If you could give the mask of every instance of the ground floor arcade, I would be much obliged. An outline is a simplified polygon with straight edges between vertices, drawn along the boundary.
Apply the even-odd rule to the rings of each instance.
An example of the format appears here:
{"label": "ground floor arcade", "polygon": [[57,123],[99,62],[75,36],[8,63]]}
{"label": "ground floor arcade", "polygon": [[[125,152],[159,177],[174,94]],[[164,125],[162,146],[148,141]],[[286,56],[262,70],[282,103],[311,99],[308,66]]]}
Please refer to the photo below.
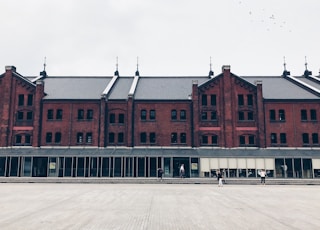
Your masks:
{"label": "ground floor arcade", "polygon": [[222,172],[225,178],[252,178],[259,177],[259,173],[261,169],[266,169],[268,177],[277,178],[320,178],[320,158],[318,151],[284,151],[236,150],[212,150],[202,149],[190,150],[168,149],[164,150],[154,149],[138,149],[120,150],[122,151],[87,150],[75,149],[62,151],[53,149],[36,151],[19,149],[15,150],[2,149],[0,157],[0,177],[157,177],[159,168],[163,169],[163,177],[179,177],[179,170],[182,163],[185,168],[185,177],[195,178],[198,177],[215,177],[218,170]]}

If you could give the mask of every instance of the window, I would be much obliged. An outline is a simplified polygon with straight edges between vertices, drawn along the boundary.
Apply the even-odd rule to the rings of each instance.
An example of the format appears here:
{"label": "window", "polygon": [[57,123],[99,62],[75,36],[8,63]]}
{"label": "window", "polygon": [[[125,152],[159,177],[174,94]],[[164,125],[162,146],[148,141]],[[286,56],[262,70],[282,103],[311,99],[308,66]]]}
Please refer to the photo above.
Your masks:
{"label": "window", "polygon": [[78,120],[83,120],[84,118],[84,110],[83,109],[79,109],[78,112]]}
{"label": "window", "polygon": [[79,132],[78,134],[77,132],[77,143],[83,143],[83,133]]}
{"label": "window", "polygon": [[279,119],[280,121],[284,121],[285,119],[285,111],[283,110],[279,110]]}
{"label": "window", "polygon": [[211,119],[212,121],[216,121],[217,119],[217,115],[216,111],[211,111]]}
{"label": "window", "polygon": [[202,106],[207,106],[207,95],[205,94],[203,94],[201,98],[202,98]]}
{"label": "window", "polygon": [[150,135],[150,143],[156,143],[156,134],[153,132],[151,132]]}
{"label": "window", "polygon": [[176,120],[177,118],[177,111],[176,110],[172,110],[171,113],[171,120]]}
{"label": "window", "polygon": [[206,119],[207,121],[207,112],[202,112],[201,115],[201,120],[205,121]]}
{"label": "window", "polygon": [[249,145],[254,145],[255,143],[255,136],[253,135],[249,135]]}
{"label": "window", "polygon": [[123,143],[124,141],[124,133],[120,132],[122,133],[118,133],[118,143]]}
{"label": "window", "polygon": [[141,110],[141,120],[146,120],[147,113],[146,110]]}
{"label": "window", "polygon": [[141,134],[140,132],[140,143],[146,143],[147,139],[147,135],[146,132],[142,132]]}
{"label": "window", "polygon": [[46,134],[46,143],[51,143],[52,141],[52,134],[53,133],[49,132],[47,133]]}
{"label": "window", "polygon": [[114,143],[114,133],[110,132],[112,133],[109,133],[109,143]]}
{"label": "window", "polygon": [[20,121],[24,119],[24,117],[23,119],[24,115],[22,111],[18,111],[17,117],[18,121],[19,119]]}
{"label": "window", "polygon": [[31,94],[29,94],[27,100],[27,104],[28,106],[32,106],[33,104],[33,95]]}
{"label": "window", "polygon": [[16,135],[15,138],[15,143],[17,144],[21,144],[22,142],[22,136],[20,135]]}
{"label": "window", "polygon": [[207,135],[203,135],[202,138],[202,144],[208,144],[208,136]]}
{"label": "window", "polygon": [[55,135],[55,143],[60,143],[61,141],[61,133],[60,132],[56,132]]}
{"label": "window", "polygon": [[56,119],[58,120],[62,120],[62,116],[63,112],[62,109],[57,109],[56,114]]}
{"label": "window", "polygon": [[275,110],[270,110],[269,113],[270,117],[269,115],[270,119],[270,121],[275,121],[276,119],[276,117]]}
{"label": "window", "polygon": [[150,114],[149,117],[150,115],[150,120],[155,120],[156,118],[156,114],[155,110],[150,110]]}
{"label": "window", "polygon": [[92,132],[88,132],[87,134],[86,132],[86,143],[87,143],[91,144],[92,142]]}
{"label": "window", "polygon": [[29,121],[33,119],[33,112],[32,111],[28,111],[27,114],[27,120],[29,120]]}
{"label": "window", "polygon": [[109,123],[113,124],[114,122],[115,124],[115,114],[113,113],[112,112],[109,116]]}
{"label": "window", "polygon": [[272,144],[276,144],[277,142],[277,134],[275,133],[271,133],[271,142]]}
{"label": "window", "polygon": [[53,109],[49,109],[47,112],[47,118],[48,120],[52,120],[53,118]]}
{"label": "window", "polygon": [[307,119],[307,110],[303,109],[302,111],[301,109],[301,121],[306,121]]}
{"label": "window", "polygon": [[24,104],[24,95],[23,94],[19,94],[18,97],[18,106],[23,106]]}
{"label": "window", "polygon": [[27,134],[25,136],[25,144],[26,144],[30,145],[31,143],[31,135]]}
{"label": "window", "polygon": [[238,94],[238,104],[239,106],[243,106],[244,104],[244,96],[240,94],[239,96]]}
{"label": "window", "polygon": [[311,109],[310,112],[311,119],[312,121],[316,121],[317,119],[317,114],[315,109]]}
{"label": "window", "polygon": [[287,143],[286,134],[287,133],[280,133],[280,143],[282,144],[286,144]]}
{"label": "window", "polygon": [[252,94],[248,94],[247,97],[247,105],[249,106],[253,106],[253,95]]}
{"label": "window", "polygon": [[216,95],[211,95],[211,106],[216,106]]}
{"label": "window", "polygon": [[312,143],[314,144],[318,144],[319,143],[318,134],[319,133],[312,133]]}
{"label": "window", "polygon": [[244,112],[240,111],[238,113],[238,119],[239,121],[243,121],[244,119]]}
{"label": "window", "polygon": [[124,124],[124,114],[120,113],[122,114],[119,114],[119,122],[120,124]]}
{"label": "window", "polygon": [[253,112],[249,111],[248,114],[248,120],[252,121],[253,119],[254,121],[253,116]]}
{"label": "window", "polygon": [[302,137],[303,144],[309,144],[309,134],[308,133],[304,133],[303,132]]}
{"label": "window", "polygon": [[239,141],[240,145],[245,145],[245,135],[244,137],[243,135],[239,137]]}
{"label": "window", "polygon": [[88,109],[87,112],[87,118],[85,119],[89,120],[92,120],[93,118],[93,110],[92,109]]}
{"label": "window", "polygon": [[210,138],[213,140],[211,140],[213,145],[217,145],[218,143],[218,136],[216,135],[214,135]]}
{"label": "window", "polygon": [[181,133],[180,136],[180,143],[186,143],[186,133]]}
{"label": "window", "polygon": [[171,133],[171,143],[177,143],[177,133]]}
{"label": "window", "polygon": [[181,110],[180,113],[180,120],[186,120],[186,110]]}

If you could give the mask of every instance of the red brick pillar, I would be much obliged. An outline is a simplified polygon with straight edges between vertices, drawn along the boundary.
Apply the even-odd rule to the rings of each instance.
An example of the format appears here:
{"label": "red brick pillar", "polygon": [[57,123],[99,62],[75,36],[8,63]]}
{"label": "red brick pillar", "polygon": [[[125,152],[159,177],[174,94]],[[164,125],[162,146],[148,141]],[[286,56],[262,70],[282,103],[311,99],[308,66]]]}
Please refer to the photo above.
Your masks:
{"label": "red brick pillar", "polygon": [[235,146],[235,141],[236,137],[234,137],[234,118],[233,114],[235,109],[234,107],[233,96],[233,88],[231,76],[230,71],[230,66],[224,66],[222,67],[223,75],[223,88],[222,93],[223,91],[222,97],[223,103],[221,104],[223,113],[221,117],[223,125],[223,129],[222,129],[224,134],[222,138],[223,138],[222,147],[230,148]]}
{"label": "red brick pillar", "polygon": [[191,118],[192,136],[192,147],[199,147],[200,143],[199,142],[199,124],[200,120],[199,117],[200,115],[199,100],[198,81],[193,81],[192,90],[192,109],[191,114],[192,114]]}
{"label": "red brick pillar", "polygon": [[257,114],[258,132],[258,138],[259,144],[258,142],[259,147],[264,148],[266,147],[265,128],[265,118],[264,107],[262,89],[262,81],[256,81],[257,91]]}
{"label": "red brick pillar", "polygon": [[35,147],[39,147],[41,144],[41,133],[42,105],[42,99],[44,95],[44,81],[40,80],[39,79],[36,83],[36,88],[34,104],[34,111],[33,130],[33,135],[32,146]]}
{"label": "red brick pillar", "polygon": [[127,146],[129,147],[133,147],[134,145],[134,121],[135,123],[134,114],[134,106],[133,97],[131,96],[128,97],[127,106]]}
{"label": "red brick pillar", "polygon": [[0,146],[2,147],[6,147],[12,145],[11,140],[11,136],[10,119],[12,111],[13,102],[12,93],[12,83],[13,85],[12,78],[12,74],[17,69],[13,66],[6,66],[5,68],[6,72],[5,72],[4,76],[0,77],[1,82],[0,99]]}
{"label": "red brick pillar", "polygon": [[106,145],[106,133],[107,131],[106,126],[106,122],[107,118],[106,115],[107,105],[106,98],[103,96],[100,101],[100,109],[99,126],[99,141],[98,146],[101,147],[105,147]]}

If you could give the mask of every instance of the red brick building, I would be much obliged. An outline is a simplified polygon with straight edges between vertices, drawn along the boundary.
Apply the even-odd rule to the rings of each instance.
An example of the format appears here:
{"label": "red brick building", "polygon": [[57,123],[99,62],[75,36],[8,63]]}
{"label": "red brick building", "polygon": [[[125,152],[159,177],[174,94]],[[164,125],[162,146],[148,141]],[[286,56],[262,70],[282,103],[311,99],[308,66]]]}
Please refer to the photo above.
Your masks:
{"label": "red brick building", "polygon": [[164,169],[165,177],[178,177],[180,164],[185,164],[187,177],[200,177],[215,176],[215,170],[222,170],[226,177],[258,177],[260,169],[266,169],[270,177],[281,178],[314,178],[320,176],[320,147],[319,143],[320,125],[320,77],[312,75],[307,69],[302,76],[292,77],[288,71],[278,76],[237,76],[230,71],[230,66],[222,66],[222,73],[215,76],[211,70],[208,76],[184,77],[170,77],[140,76],[138,70],[134,76],[120,76],[117,70],[113,76],[49,76],[44,70],[39,77],[27,77],[19,74],[14,66],[6,66],[4,74],[0,75],[0,176],[111,177],[155,177],[159,167]]}

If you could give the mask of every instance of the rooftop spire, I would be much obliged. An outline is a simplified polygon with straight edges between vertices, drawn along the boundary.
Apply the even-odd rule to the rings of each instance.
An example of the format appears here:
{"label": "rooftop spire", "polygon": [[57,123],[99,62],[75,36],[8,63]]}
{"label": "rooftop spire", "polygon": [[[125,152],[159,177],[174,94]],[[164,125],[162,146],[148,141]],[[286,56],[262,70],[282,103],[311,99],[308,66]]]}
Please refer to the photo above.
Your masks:
{"label": "rooftop spire", "polygon": [[43,67],[44,65],[43,71],[40,72],[40,76],[45,77],[47,76],[46,71],[46,57],[44,57],[44,62]]}
{"label": "rooftop spire", "polygon": [[305,70],[303,76],[308,77],[310,75],[312,75],[312,72],[308,70],[307,65],[308,65],[307,61],[307,57],[305,55]]}
{"label": "rooftop spire", "polygon": [[45,71],[46,67],[46,57],[44,57],[44,70],[42,71]]}
{"label": "rooftop spire", "polygon": [[211,55],[210,57],[210,65],[209,78],[213,77],[214,73],[212,70],[212,66]]}
{"label": "rooftop spire", "polygon": [[119,76],[118,65],[118,55],[116,58],[116,70],[114,74],[115,76]]}
{"label": "rooftop spire", "polygon": [[137,69],[135,73],[136,76],[139,76],[139,57],[137,57]]}
{"label": "rooftop spire", "polygon": [[287,71],[286,67],[286,63],[285,56],[283,57],[284,63],[283,64],[284,68],[283,75],[285,77],[289,75],[290,75],[290,71]]}
{"label": "rooftop spire", "polygon": [[307,70],[307,59],[305,55],[305,70]]}

